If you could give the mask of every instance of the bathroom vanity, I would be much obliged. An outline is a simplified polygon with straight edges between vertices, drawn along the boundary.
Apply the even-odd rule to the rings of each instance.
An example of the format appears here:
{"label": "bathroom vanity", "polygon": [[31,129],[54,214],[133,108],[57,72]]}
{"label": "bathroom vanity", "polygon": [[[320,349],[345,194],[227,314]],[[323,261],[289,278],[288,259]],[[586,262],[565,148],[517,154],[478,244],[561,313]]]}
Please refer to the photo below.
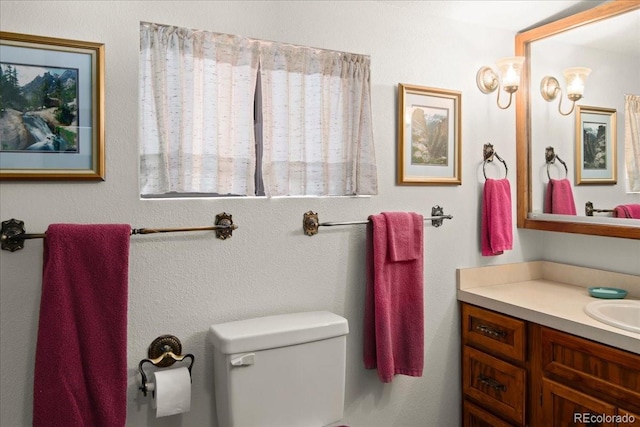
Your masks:
{"label": "bathroom vanity", "polygon": [[609,286],[627,289],[629,299],[640,299],[640,277],[542,261],[458,270],[458,298],[461,303],[462,319],[462,393],[464,426],[544,426],[577,425],[630,426],[640,422],[640,334],[611,326],[594,319],[585,313],[584,306],[594,300],[586,289],[591,286]]}

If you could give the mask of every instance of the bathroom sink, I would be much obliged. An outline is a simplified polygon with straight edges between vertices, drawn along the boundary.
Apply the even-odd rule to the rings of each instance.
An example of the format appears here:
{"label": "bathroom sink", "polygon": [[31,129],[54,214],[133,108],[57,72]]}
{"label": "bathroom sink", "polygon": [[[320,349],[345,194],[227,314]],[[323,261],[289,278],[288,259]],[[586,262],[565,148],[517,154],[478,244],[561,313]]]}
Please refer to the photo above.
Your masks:
{"label": "bathroom sink", "polygon": [[621,300],[610,300],[594,301],[586,304],[584,308],[585,313],[591,317],[599,321],[612,326],[636,333],[640,333],[640,300]]}

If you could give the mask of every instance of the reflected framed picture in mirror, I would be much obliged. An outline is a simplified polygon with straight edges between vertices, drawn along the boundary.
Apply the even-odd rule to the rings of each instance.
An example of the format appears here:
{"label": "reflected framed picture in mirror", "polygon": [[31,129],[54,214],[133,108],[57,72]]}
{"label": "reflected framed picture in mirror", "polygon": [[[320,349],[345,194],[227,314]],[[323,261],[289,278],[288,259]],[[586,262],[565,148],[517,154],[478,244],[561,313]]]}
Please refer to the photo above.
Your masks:
{"label": "reflected framed picture in mirror", "polygon": [[576,106],[576,185],[591,184],[617,184],[617,167],[616,109],[582,106]]}

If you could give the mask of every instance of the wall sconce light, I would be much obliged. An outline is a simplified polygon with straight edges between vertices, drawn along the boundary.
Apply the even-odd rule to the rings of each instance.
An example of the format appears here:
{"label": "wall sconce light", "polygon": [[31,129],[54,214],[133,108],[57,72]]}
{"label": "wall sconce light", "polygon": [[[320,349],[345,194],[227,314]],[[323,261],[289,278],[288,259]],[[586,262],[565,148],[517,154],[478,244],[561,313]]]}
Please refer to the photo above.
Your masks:
{"label": "wall sconce light", "polygon": [[[479,69],[476,76],[476,80],[478,87],[483,93],[488,94],[493,92],[498,88],[497,104],[500,109],[506,109],[511,105],[513,93],[517,91],[519,87],[522,68],[525,58],[521,57],[508,57],[500,59],[496,63],[498,70],[498,75],[490,66],[485,66]],[[510,94],[508,105],[504,106],[500,105],[500,87]]]}
{"label": "wall sconce light", "polygon": [[[568,112],[563,113],[561,108],[562,100],[561,96],[559,101],[558,110],[561,115],[566,116],[572,113],[575,107],[575,103],[583,97],[584,89],[587,78],[591,72],[591,69],[583,67],[566,68],[563,73],[566,81],[567,89],[567,98],[573,102],[571,108]],[[554,77],[550,76],[546,76],[541,80],[540,90],[543,98],[549,102],[553,101],[558,95],[562,93],[558,80]]]}

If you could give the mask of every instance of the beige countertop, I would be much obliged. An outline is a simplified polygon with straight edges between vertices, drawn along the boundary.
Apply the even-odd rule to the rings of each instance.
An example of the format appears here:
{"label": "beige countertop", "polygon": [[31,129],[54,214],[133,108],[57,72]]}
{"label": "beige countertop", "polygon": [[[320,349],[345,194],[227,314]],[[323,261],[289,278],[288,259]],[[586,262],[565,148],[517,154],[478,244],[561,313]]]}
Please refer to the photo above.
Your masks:
{"label": "beige countertop", "polygon": [[589,295],[587,288],[593,286],[605,286],[621,288],[629,292],[627,299],[640,299],[640,276],[623,274],[542,261],[530,262],[498,266],[458,269],[458,300],[589,339],[635,353],[640,355],[640,334],[613,327],[593,319],[584,312],[584,307],[588,302],[599,300]]}

